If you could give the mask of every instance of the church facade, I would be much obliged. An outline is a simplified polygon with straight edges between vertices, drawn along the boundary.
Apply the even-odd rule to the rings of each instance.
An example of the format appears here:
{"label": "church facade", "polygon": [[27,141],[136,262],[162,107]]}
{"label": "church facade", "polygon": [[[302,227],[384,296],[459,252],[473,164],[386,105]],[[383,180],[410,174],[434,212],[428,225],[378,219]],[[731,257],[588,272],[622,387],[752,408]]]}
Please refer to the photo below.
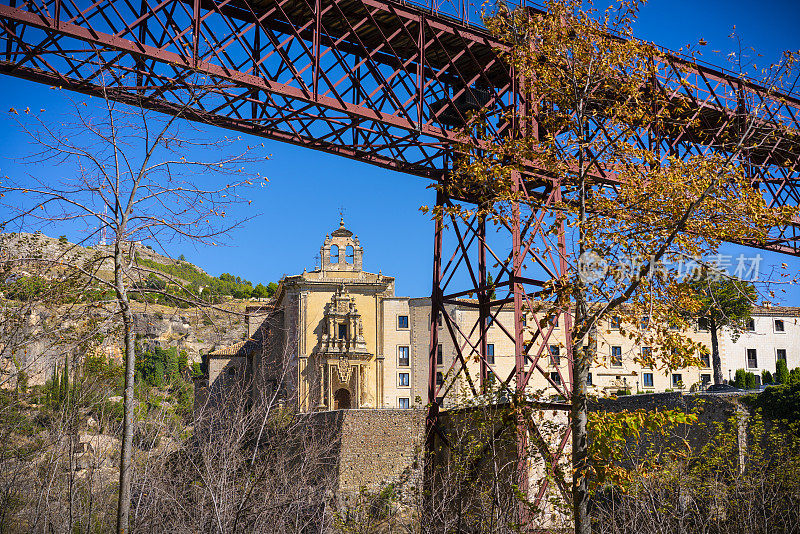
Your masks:
{"label": "church facade", "polygon": [[[430,361],[431,299],[395,296],[395,278],[363,270],[364,250],[359,240],[341,221],[338,228],[326,236],[320,250],[320,267],[281,279],[276,297],[269,309],[253,309],[248,320],[249,339],[232,347],[224,347],[206,356],[207,375],[203,381],[208,391],[224,391],[236,386],[246,389],[254,403],[266,398],[292,404],[301,412],[364,408],[419,408],[427,402]],[[669,370],[647,368],[640,363],[640,356],[651,348],[639,346],[615,326],[613,317],[597,328],[595,357],[590,374],[590,393],[596,395],[702,389],[713,377],[707,351],[699,355],[702,367]],[[447,398],[446,405],[475,392],[481,368],[471,348],[477,345],[476,339],[453,341],[443,320],[438,316],[439,344],[436,350],[434,374],[438,396]],[[529,354],[537,356],[539,371],[531,375],[530,393],[544,397],[562,394],[570,379],[564,328],[557,320],[544,346],[533,346]],[[779,334],[759,338],[745,336],[746,344],[770,342],[770,349],[759,348],[759,367],[775,366],[766,360],[772,356],[786,359],[789,369],[800,365],[800,351],[792,340],[800,339],[798,308],[782,308],[782,319],[770,318],[781,330]],[[514,371],[514,345],[505,332],[514,330],[512,309],[492,310],[493,320],[487,327],[487,360],[496,384]],[[478,316],[475,302],[466,299],[445,305],[448,320],[457,332],[472,332]],[[731,347],[725,330],[720,335],[722,354],[726,377],[738,367],[755,367],[752,348]],[[710,348],[710,332],[699,323],[684,335]],[[524,318],[526,327],[554,320],[539,314]],[[462,353],[467,373],[460,372]],[[751,359],[738,357],[740,351]]]}
{"label": "church facade", "polygon": [[255,349],[249,365],[256,389],[261,388],[268,392],[281,388],[280,396],[290,399],[302,411],[383,407],[384,362],[381,333],[384,328],[380,311],[384,299],[394,297],[394,278],[363,271],[363,249],[357,237],[346,228],[342,219],[339,227],[326,237],[320,250],[321,265],[319,269],[282,279],[276,296],[275,309],[260,325],[262,332],[255,337],[262,342]]}

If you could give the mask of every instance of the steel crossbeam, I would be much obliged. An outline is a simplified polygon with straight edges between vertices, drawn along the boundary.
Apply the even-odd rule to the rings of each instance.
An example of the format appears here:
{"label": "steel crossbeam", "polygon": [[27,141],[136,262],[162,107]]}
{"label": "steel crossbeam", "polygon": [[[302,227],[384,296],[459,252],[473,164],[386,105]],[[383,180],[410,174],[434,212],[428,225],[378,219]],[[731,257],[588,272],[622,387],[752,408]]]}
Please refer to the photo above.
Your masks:
{"label": "steel crossbeam", "polygon": [[[495,384],[499,393],[515,407],[518,463],[515,469],[517,487],[526,488],[535,507],[540,505],[550,484],[566,498],[568,482],[558,466],[570,437],[570,426],[564,427],[555,446],[542,438],[533,417],[535,409],[568,410],[570,405],[537,398],[532,379],[537,376],[560,397],[566,400],[572,396],[572,344],[569,332],[570,312],[545,289],[546,280],[557,278],[567,269],[565,249],[566,230],[563,222],[558,223],[559,230],[553,236],[545,230],[555,222],[546,218],[544,210],[537,213],[524,212],[534,199],[524,200],[524,195],[536,195],[537,204],[551,205],[560,201],[560,188],[548,183],[532,192],[520,173],[515,173],[513,186],[523,197],[523,201],[514,204],[510,222],[502,221],[495,227],[497,240],[501,243],[512,242],[509,250],[503,253],[489,242],[486,222],[479,211],[472,217],[465,218],[450,214],[459,200],[447,196],[447,184],[437,192],[437,207],[449,214],[437,222],[434,247],[433,285],[431,302],[428,403],[431,408],[428,418],[428,451],[433,455],[437,445],[436,421],[439,411],[455,386],[466,385],[474,395],[486,395],[489,382]],[[496,331],[495,336],[506,336],[514,345],[514,366],[503,375],[499,374],[500,363],[489,359],[487,348],[489,325]],[[437,362],[438,345],[444,335],[453,341],[456,357],[450,362]],[[475,321],[459,324],[448,312],[448,305],[477,310]],[[546,466],[549,475],[539,480],[529,480],[529,462],[538,457]],[[563,344],[565,351],[562,362],[555,362],[548,348],[553,344]],[[534,266],[545,276],[541,280],[526,275],[524,269]],[[511,512],[524,521],[529,509],[523,505]],[[503,312],[513,311],[513,324],[505,324],[499,316]],[[564,327],[561,339],[555,340],[554,331],[559,320]],[[446,241],[443,230],[445,222],[450,229],[450,239]],[[430,487],[430,498],[435,500],[438,495],[435,487]],[[542,323],[543,313],[550,319]]]}
{"label": "steel crossbeam", "polygon": [[[495,51],[503,46],[481,28],[416,5],[390,0],[1,0],[0,5],[0,72],[86,93],[100,95],[236,130],[321,150],[437,181],[447,174],[448,153],[462,138],[458,129],[475,110],[488,111],[491,134],[502,138],[511,130],[501,117],[520,103],[508,68]],[[655,135],[646,124],[640,130],[640,144],[652,143],[655,136],[665,155],[726,150],[742,112],[755,115],[762,141],[747,152],[748,166],[770,205],[799,205],[800,99],[780,94],[716,68],[698,64],[665,52],[657,61],[653,88],[665,95],[668,107],[686,106],[695,122]],[[800,253],[800,221],[775,229],[766,242],[745,244],[792,254]],[[596,169],[598,181],[614,184],[610,169]],[[593,125],[598,135],[605,135],[600,118]]]}

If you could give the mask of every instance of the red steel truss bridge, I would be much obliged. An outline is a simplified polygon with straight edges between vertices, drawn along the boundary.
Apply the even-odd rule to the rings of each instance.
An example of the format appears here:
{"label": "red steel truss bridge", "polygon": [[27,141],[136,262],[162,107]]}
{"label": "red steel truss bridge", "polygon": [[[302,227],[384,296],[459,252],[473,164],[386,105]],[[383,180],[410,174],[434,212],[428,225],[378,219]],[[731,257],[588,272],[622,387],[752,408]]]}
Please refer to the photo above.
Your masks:
{"label": "red steel truss bridge", "polygon": [[[413,4],[399,0],[0,0],[0,71],[8,75],[138,105],[233,130],[308,147],[436,181],[447,177],[458,128],[479,108],[496,117],[529,104],[517,90],[514,74],[494,52],[500,44],[482,26],[470,22],[465,4],[441,6]],[[458,351],[450,375],[467,373],[467,361],[480,361],[480,375],[473,381],[481,388],[493,371],[487,361],[487,328],[502,307],[514,307],[515,325],[496,324],[515,344],[515,367],[510,376],[497,378],[522,393],[533,374],[540,374],[568,400],[573,380],[568,371],[556,380],[544,370],[543,353],[554,327],[523,326],[523,313],[547,279],[555,278],[567,269],[564,231],[556,238],[544,234],[545,221],[520,203],[515,208],[513,220],[501,229],[510,245],[501,250],[489,244],[485,220],[447,220],[449,241],[444,239],[445,223],[437,224],[434,242],[429,398],[432,426],[442,398],[451,387],[446,380],[437,383],[436,351],[440,335],[451,338]],[[770,142],[747,152],[747,167],[771,206],[800,206],[800,159],[799,155],[800,99],[792,94],[779,94],[713,66],[701,65],[665,51],[658,63],[655,83],[664,94],[688,104],[695,120],[689,128],[657,133],[643,125],[640,138],[643,146],[662,146],[665,153],[690,155],[711,150],[725,150],[727,133],[740,117],[755,115],[757,127]],[[768,241],[749,245],[800,256],[800,224],[775,228]],[[449,318],[447,305],[469,302],[480,311],[472,331],[463,331]],[[530,184],[517,175],[514,187],[545,202],[560,200],[561,188],[553,183]],[[556,446],[544,453],[551,470],[569,439],[568,428]],[[525,453],[530,430],[519,434],[519,476],[525,476]],[[496,119],[492,134],[506,136],[511,125]],[[529,493],[538,504],[545,494],[546,483]],[[542,274],[541,280],[524,275],[530,263]],[[437,193],[439,206],[462,201]],[[788,129],[796,133],[773,139],[769,132]],[[601,122],[592,124],[599,136],[604,134]]]}

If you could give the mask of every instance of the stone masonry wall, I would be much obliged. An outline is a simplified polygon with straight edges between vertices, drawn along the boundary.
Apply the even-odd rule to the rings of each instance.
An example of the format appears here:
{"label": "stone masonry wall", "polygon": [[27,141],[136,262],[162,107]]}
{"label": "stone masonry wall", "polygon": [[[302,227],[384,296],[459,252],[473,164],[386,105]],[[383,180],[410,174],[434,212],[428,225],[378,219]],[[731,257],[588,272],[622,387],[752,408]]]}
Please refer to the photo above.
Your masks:
{"label": "stone masonry wall", "polygon": [[614,412],[639,409],[652,410],[664,410],[677,409],[686,413],[693,413],[697,415],[697,423],[692,425],[680,425],[667,435],[660,435],[655,439],[650,439],[647,433],[643,433],[636,447],[628,453],[641,459],[646,456],[671,450],[683,450],[687,443],[694,452],[702,451],[705,446],[716,447],[715,439],[719,437],[721,431],[726,434],[731,433],[735,440],[735,445],[730,452],[741,470],[745,466],[748,450],[751,445],[749,434],[751,409],[741,401],[742,393],[720,394],[683,394],[676,392],[646,395],[635,395],[601,399],[593,404],[589,410],[602,410]]}
{"label": "stone masonry wall", "polygon": [[379,409],[354,409],[314,413],[308,415],[310,426],[322,428],[327,439],[338,440],[336,464],[338,483],[339,499],[345,502],[360,492],[362,488],[376,494],[392,483],[402,498],[412,496],[421,482],[423,461],[425,413],[421,410]]}
{"label": "stone masonry wall", "polygon": [[[401,502],[411,505],[422,489],[425,419],[425,411],[420,409],[352,409],[305,414],[311,438],[323,441],[331,446],[330,472],[325,474],[336,478],[336,500],[339,507],[347,507],[364,490],[376,496],[391,483]],[[694,447],[701,447],[713,437],[719,422],[726,426],[734,415],[746,415],[746,411],[735,395],[688,395],[677,393],[639,395],[601,399],[592,403],[591,410],[616,411],[642,409],[677,409],[698,413],[698,424],[679,429],[674,433],[675,443],[658,444],[667,448],[687,441]],[[443,431],[454,436],[452,414],[446,410],[440,415]],[[499,454],[511,458],[517,452],[512,433],[507,443],[501,444]],[[543,518],[553,524],[561,524],[567,519],[556,514],[554,510],[543,509]],[[537,415],[557,427],[567,424],[549,410]],[[532,458],[533,478],[541,470]],[[568,446],[562,455],[567,462],[570,454]],[[741,442],[739,448],[740,455],[747,443]],[[640,452],[645,454],[649,448],[645,444]],[[743,419],[738,426],[747,425]],[[444,461],[446,454],[437,460]]]}

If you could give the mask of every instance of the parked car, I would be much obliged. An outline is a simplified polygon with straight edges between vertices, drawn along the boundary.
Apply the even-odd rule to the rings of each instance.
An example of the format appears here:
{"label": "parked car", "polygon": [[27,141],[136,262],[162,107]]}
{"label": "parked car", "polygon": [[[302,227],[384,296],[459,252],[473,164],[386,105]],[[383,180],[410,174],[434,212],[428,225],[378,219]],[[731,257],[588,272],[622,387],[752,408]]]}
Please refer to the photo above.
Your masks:
{"label": "parked car", "polygon": [[723,393],[742,392],[743,390],[732,385],[728,384],[715,384],[713,385],[709,385],[705,391],[712,393]]}

